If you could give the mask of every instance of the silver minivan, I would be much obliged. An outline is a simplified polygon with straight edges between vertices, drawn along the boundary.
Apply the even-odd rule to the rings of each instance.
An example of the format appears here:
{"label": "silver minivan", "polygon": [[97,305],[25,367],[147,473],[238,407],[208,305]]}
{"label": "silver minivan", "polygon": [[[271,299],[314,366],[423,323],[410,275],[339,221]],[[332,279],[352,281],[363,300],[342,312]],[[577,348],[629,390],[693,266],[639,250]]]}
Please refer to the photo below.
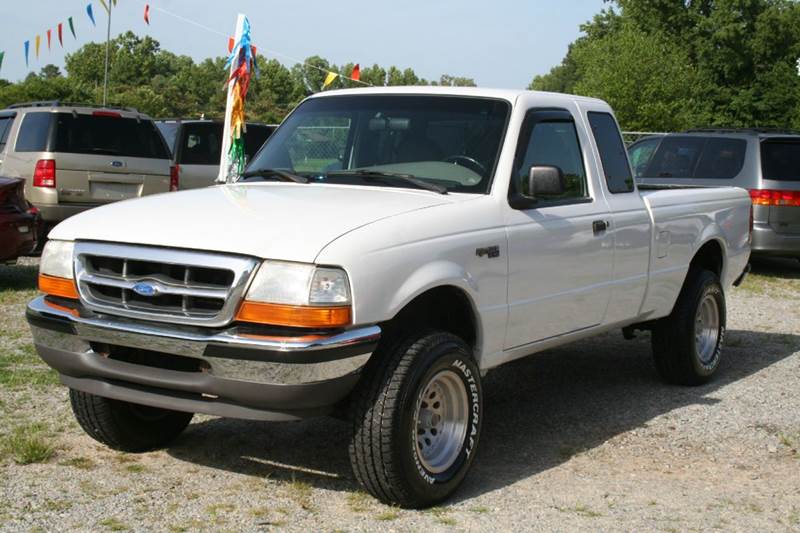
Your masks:
{"label": "silver minivan", "polygon": [[754,220],[752,249],[754,255],[770,255],[800,258],[800,132],[756,129],[705,129],[641,139],[628,148],[638,184],[718,186],[737,186],[749,190],[753,203],[753,216]]}
{"label": "silver minivan", "polygon": [[25,197],[40,213],[47,229],[72,215],[99,205],[171,190],[169,152],[163,138],[150,118],[131,108],[103,107],[55,102],[36,102],[13,105],[0,112],[0,175],[25,179]]}
{"label": "silver minivan", "polygon": [[[173,159],[171,170],[172,180],[177,183],[180,190],[206,187],[214,184],[219,172],[224,124],[220,121],[203,119],[191,120],[164,119],[155,121],[171,150]],[[246,160],[249,162],[278,126],[253,122],[247,122],[244,138]]]}

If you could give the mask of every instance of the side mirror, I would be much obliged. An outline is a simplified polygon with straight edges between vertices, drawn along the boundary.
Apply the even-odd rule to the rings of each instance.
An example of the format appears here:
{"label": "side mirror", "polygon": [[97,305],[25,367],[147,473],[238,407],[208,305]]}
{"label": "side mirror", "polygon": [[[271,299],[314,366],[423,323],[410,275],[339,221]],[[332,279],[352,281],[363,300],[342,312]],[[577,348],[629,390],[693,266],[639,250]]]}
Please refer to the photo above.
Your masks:
{"label": "side mirror", "polygon": [[566,189],[566,185],[563,173],[559,167],[542,165],[540,166],[535,165],[530,168],[528,180],[528,193],[526,196],[531,199],[536,199],[542,196],[557,196],[563,194]]}

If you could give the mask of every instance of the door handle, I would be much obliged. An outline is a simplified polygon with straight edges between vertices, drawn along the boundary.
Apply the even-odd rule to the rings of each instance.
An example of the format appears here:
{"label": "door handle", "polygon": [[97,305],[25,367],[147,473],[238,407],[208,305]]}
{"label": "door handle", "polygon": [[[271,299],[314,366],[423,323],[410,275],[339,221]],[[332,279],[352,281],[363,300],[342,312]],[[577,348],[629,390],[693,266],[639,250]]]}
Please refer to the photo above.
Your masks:
{"label": "door handle", "polygon": [[604,220],[596,220],[592,222],[592,227],[594,235],[598,235],[604,232],[608,229],[609,223]]}

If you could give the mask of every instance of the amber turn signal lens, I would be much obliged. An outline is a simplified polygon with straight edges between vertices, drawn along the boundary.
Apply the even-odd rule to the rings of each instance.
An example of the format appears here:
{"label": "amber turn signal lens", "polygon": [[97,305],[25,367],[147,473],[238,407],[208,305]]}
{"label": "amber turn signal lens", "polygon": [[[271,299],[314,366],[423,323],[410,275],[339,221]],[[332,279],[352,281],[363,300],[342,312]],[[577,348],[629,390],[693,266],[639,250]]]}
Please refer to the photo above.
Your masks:
{"label": "amber turn signal lens", "polygon": [[341,327],[351,324],[351,306],[316,307],[312,306],[299,306],[245,301],[241,306],[236,317],[236,321],[282,326],[295,327],[322,328]]}
{"label": "amber turn signal lens", "polygon": [[38,278],[38,286],[40,291],[48,295],[70,299],[79,299],[77,289],[73,280],[64,278],[56,277],[40,274]]}

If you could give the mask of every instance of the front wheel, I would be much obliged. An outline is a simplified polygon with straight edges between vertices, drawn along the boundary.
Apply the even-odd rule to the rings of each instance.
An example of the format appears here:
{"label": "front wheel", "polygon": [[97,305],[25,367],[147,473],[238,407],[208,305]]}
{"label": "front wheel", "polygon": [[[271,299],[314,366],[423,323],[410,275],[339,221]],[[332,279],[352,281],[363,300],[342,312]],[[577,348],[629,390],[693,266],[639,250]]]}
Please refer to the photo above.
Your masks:
{"label": "front wheel", "polygon": [[726,324],[726,312],[725,297],[718,277],[714,272],[691,268],[672,313],[655,324],[652,334],[652,345],[656,368],[663,379],[670,383],[686,385],[699,385],[709,381],[719,366]]}
{"label": "front wheel", "polygon": [[192,413],[187,413],[140,405],[118,400],[109,399],[84,392],[70,389],[70,399],[73,412],[80,425],[89,436],[113,449],[128,452],[143,452],[162,447],[174,440],[188,425],[193,417]]}
{"label": "front wheel", "polygon": [[385,353],[377,352],[355,395],[352,408],[354,423],[349,449],[351,462],[356,478],[367,491],[384,503],[410,508],[427,507],[445,499],[454,492],[463,480],[475,456],[482,420],[482,393],[479,370],[467,345],[459,338],[445,332],[431,332],[412,337],[385,348]]}

